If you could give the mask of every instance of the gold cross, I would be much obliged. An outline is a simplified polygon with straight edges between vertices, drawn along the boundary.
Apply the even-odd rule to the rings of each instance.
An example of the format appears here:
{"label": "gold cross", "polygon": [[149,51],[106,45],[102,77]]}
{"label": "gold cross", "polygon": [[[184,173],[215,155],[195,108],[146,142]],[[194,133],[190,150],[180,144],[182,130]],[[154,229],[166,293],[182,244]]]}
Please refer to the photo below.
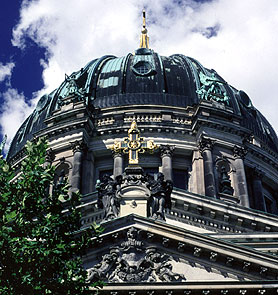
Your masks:
{"label": "gold cross", "polygon": [[109,148],[117,153],[119,152],[128,153],[129,155],[129,164],[138,164],[139,162],[139,153],[145,153],[146,151],[150,153],[153,153],[156,148],[157,150],[158,146],[151,140],[145,141],[144,138],[140,137],[140,132],[135,121],[133,121],[129,130],[128,131],[128,137],[124,138],[123,141],[115,141],[113,146]]}

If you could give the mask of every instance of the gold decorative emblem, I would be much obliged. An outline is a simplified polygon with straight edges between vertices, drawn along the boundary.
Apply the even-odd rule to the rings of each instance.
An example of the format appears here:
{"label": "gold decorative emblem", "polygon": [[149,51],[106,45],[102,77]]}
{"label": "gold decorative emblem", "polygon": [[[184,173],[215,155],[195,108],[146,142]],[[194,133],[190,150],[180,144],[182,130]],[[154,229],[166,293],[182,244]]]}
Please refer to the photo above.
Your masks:
{"label": "gold decorative emblem", "polygon": [[133,121],[129,130],[128,131],[128,137],[124,138],[123,141],[115,141],[113,146],[109,148],[117,153],[119,152],[128,153],[129,155],[129,164],[138,164],[139,162],[139,153],[145,153],[146,151],[150,153],[153,153],[156,148],[157,150],[158,146],[151,140],[145,141],[144,138],[140,137],[140,132],[135,121]]}
{"label": "gold decorative emblem", "polygon": [[133,140],[134,141],[130,141],[128,144],[129,148],[132,149],[138,149],[140,145],[141,144],[137,141]]}

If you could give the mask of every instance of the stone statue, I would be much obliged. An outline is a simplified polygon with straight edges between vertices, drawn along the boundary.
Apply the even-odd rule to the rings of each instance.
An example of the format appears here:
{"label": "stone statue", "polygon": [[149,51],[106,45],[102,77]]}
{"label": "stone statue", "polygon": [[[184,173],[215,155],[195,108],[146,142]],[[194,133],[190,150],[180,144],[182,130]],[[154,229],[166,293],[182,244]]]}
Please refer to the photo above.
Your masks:
{"label": "stone statue", "polygon": [[207,100],[211,100],[229,105],[229,97],[226,92],[221,90],[220,85],[226,84],[226,82],[219,80],[213,72],[211,76],[208,76],[200,72],[199,75],[202,86],[195,92],[200,95],[201,99]]}
{"label": "stone statue", "polygon": [[63,187],[63,184],[64,186],[67,180],[66,173],[64,169],[59,170],[61,171],[57,171],[55,172],[56,176],[55,175],[56,181],[54,183],[54,189],[57,190],[58,190]]}
{"label": "stone statue", "polygon": [[109,273],[114,267],[116,263],[118,257],[117,254],[112,252],[113,253],[106,254],[103,256],[102,261],[98,264],[94,266],[95,267],[91,269],[88,274],[88,281],[93,282],[100,280],[108,279]]}
{"label": "stone statue", "polygon": [[98,192],[98,207],[102,209],[104,209],[105,214],[104,217],[105,220],[109,220],[113,219],[117,217],[119,213],[120,204],[119,200],[116,195],[116,192],[121,182],[122,176],[118,176],[115,180],[111,177],[109,175],[105,174],[102,179],[102,181],[98,180],[96,186],[96,188]]}
{"label": "stone statue", "polygon": [[59,174],[59,176],[57,182],[57,187],[59,187],[59,188],[63,186],[65,184],[66,178],[66,174],[64,169],[62,169]]}
{"label": "stone statue", "polygon": [[227,168],[223,165],[221,168],[219,180],[219,187],[220,193],[228,194],[229,195],[233,195],[234,190],[231,185],[231,181],[226,169]]}
{"label": "stone statue", "polygon": [[173,259],[173,258],[166,254],[163,254],[156,251],[151,251],[148,256],[148,260],[150,261],[151,266],[155,273],[158,279],[163,282],[180,281],[184,281],[186,280],[184,276],[180,274],[176,273],[173,272],[173,267],[171,263]]}
{"label": "stone statue", "polygon": [[171,203],[170,196],[173,188],[173,184],[171,180],[164,180],[164,174],[159,172],[157,175],[157,179],[155,180],[150,180],[148,186],[151,192],[150,205],[150,211],[151,217],[155,218],[156,219],[165,220],[165,218],[164,214],[165,208],[169,208],[171,207]]}
{"label": "stone statue", "polygon": [[[77,83],[77,80],[75,75],[69,76],[66,73],[65,75],[65,79],[66,85],[64,89],[62,94],[59,96],[58,101],[58,106],[60,107],[64,105],[68,104],[71,102],[82,101],[86,101],[84,102],[88,103],[86,96],[84,92],[84,89],[79,87]],[[66,98],[70,96],[72,97],[69,99]]]}

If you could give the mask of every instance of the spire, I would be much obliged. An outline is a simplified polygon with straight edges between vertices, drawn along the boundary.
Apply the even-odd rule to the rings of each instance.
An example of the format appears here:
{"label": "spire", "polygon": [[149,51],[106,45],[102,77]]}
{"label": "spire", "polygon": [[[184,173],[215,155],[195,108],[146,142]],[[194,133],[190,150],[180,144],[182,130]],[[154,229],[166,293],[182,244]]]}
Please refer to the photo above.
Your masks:
{"label": "spire", "polygon": [[146,23],[146,14],[144,9],[143,12],[143,27],[141,32],[140,43],[140,48],[149,48],[149,38],[147,34]]}

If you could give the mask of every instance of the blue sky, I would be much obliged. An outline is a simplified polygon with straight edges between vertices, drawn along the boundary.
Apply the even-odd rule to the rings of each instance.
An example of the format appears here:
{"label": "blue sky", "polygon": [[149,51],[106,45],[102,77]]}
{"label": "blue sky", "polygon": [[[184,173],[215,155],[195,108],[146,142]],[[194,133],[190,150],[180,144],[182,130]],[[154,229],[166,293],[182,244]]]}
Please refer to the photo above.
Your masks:
{"label": "blue sky", "polygon": [[[0,50],[0,59],[1,63],[6,64],[12,62],[16,63],[16,67],[14,67],[10,82],[11,86],[23,91],[24,95],[27,97],[31,97],[34,91],[39,90],[43,87],[43,80],[40,78],[42,74],[42,69],[39,60],[44,57],[45,49],[38,47],[31,39],[26,43],[29,43],[24,51],[12,45],[12,33],[13,29],[19,21],[19,17],[21,1],[11,0],[13,1],[4,1],[1,3],[0,18],[0,23],[1,27],[0,34],[1,45]],[[5,83],[0,83],[1,91],[5,90]]]}
{"label": "blue sky", "polygon": [[278,0],[263,1],[259,0],[213,0],[207,1],[185,0],[121,0],[23,0],[1,0],[0,5],[0,135],[8,134],[8,144],[23,121],[31,112],[40,96],[57,88],[64,78],[65,73],[69,74],[85,65],[88,61],[106,54],[112,54],[119,56],[132,52],[138,47],[141,24],[141,12],[144,7],[147,12],[147,23],[150,39],[150,46],[161,55],[180,53],[196,58],[206,67],[215,69],[227,82],[236,88],[245,90],[255,105],[269,120],[275,129],[278,130],[278,121],[277,117],[278,101],[276,91],[278,68],[276,64],[278,59],[277,41],[278,13]]}

